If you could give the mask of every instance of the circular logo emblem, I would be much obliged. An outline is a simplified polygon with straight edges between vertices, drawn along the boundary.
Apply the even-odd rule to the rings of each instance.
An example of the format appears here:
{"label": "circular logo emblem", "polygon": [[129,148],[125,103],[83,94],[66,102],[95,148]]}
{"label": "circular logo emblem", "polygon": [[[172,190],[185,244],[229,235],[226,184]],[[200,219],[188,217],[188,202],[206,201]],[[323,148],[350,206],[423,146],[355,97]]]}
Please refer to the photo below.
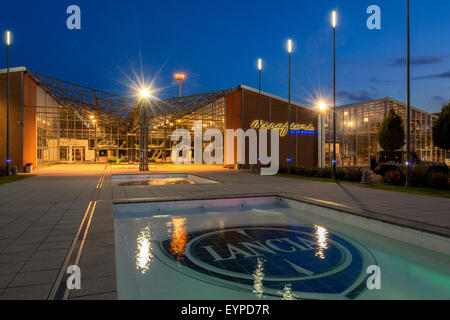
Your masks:
{"label": "circular logo emblem", "polygon": [[331,232],[321,226],[250,226],[188,233],[183,250],[174,250],[173,238],[159,243],[169,265],[177,264],[177,270],[201,280],[239,290],[248,290],[259,296],[280,296],[284,298],[326,299],[331,298],[354,298],[366,289],[366,267],[376,263],[375,258],[366,248],[351,239]]}

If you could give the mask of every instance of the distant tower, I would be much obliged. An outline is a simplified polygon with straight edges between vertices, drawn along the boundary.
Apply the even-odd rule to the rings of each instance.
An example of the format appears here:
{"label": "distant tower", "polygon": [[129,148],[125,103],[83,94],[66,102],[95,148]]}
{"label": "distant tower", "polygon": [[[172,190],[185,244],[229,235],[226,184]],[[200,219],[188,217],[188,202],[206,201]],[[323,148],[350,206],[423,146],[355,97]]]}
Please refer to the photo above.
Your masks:
{"label": "distant tower", "polygon": [[174,76],[177,81],[179,81],[179,97],[181,97],[181,94],[182,82],[185,78],[185,74],[184,74],[178,73],[180,74],[175,74]]}

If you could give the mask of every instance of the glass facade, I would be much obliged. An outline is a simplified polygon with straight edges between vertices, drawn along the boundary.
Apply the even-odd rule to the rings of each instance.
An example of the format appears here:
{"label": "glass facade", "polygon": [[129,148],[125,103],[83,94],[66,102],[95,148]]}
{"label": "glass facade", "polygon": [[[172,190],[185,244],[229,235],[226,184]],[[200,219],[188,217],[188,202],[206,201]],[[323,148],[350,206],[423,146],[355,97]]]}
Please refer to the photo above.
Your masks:
{"label": "glass facade", "polygon": [[136,150],[136,135],[128,133],[128,121],[110,116],[106,113],[86,110],[59,105],[43,88],[37,86],[36,133],[37,152],[36,156],[37,166],[44,166],[59,162],[105,162],[109,160],[134,158],[138,154]]}
{"label": "glass facade", "polygon": [[[377,152],[382,150],[378,144],[377,135],[382,122],[390,107],[394,108],[404,120],[405,130],[406,128],[406,105],[392,99],[382,99],[339,107],[336,110],[336,157],[338,166],[369,166],[371,156],[376,156]],[[411,151],[416,153],[424,161],[445,162],[445,151],[434,147],[432,139],[432,126],[437,116],[428,113],[415,108],[411,108]],[[325,156],[325,162],[328,166],[332,164],[333,150],[333,117],[331,111],[324,117],[325,139],[325,144],[324,148]],[[405,146],[402,150],[406,150]]]}
{"label": "glass facade", "polygon": [[[170,161],[172,146],[178,143],[171,141],[171,133],[177,129],[184,129],[189,131],[192,137],[194,133],[194,121],[202,121],[203,132],[211,128],[218,129],[224,134],[225,128],[225,98],[221,97],[204,106],[197,109],[180,112],[172,112],[163,114],[150,119],[149,124],[149,159],[152,161]],[[191,156],[194,157],[193,152],[194,148],[192,144],[191,149]],[[205,148],[210,142],[203,142]]]}
{"label": "glass facade", "polygon": [[[36,90],[37,97],[36,116],[36,166],[40,167],[59,162],[103,162],[114,161],[139,161],[139,118],[136,112],[131,111],[127,119],[109,115],[106,111],[94,111],[87,109],[72,107],[68,105],[61,105],[39,85]],[[159,113],[148,120],[149,130],[149,161],[160,162],[170,161],[172,146],[178,142],[171,142],[171,133],[177,129],[188,129],[193,137],[194,121],[202,121],[203,131],[212,128],[218,129],[223,133],[225,129],[225,99],[223,96],[203,105],[193,105],[193,109],[187,110],[169,110],[169,112]],[[204,142],[205,146],[210,143]]]}

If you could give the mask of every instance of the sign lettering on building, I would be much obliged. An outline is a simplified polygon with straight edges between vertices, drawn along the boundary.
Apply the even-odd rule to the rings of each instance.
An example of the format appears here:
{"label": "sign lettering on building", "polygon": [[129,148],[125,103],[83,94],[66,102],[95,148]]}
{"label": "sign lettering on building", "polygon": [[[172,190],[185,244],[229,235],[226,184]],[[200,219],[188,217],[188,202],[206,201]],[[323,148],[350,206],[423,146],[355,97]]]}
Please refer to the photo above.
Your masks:
{"label": "sign lettering on building", "polygon": [[[280,137],[284,137],[287,136],[288,128],[288,122],[282,123],[278,123],[268,122],[261,120],[257,120],[251,121],[250,128],[255,129],[264,129],[269,130],[276,129],[280,130]],[[304,124],[292,122],[290,128],[291,134],[315,134],[315,128],[313,124]]]}

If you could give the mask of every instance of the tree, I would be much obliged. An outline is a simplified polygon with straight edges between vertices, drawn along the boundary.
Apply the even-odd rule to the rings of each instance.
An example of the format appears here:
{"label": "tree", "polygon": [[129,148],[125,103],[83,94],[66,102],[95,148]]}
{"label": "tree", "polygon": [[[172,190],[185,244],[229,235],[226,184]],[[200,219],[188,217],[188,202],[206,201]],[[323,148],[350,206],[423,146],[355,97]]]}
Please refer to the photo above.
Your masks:
{"label": "tree", "polygon": [[381,125],[381,127],[378,133],[378,139],[379,143],[383,150],[390,151],[397,150],[401,148],[405,145],[405,132],[402,118],[400,116],[394,109],[395,108],[390,107],[388,113],[385,117]]}
{"label": "tree", "polygon": [[450,150],[450,101],[442,107],[441,112],[432,129],[433,142],[436,147],[443,149]]}

